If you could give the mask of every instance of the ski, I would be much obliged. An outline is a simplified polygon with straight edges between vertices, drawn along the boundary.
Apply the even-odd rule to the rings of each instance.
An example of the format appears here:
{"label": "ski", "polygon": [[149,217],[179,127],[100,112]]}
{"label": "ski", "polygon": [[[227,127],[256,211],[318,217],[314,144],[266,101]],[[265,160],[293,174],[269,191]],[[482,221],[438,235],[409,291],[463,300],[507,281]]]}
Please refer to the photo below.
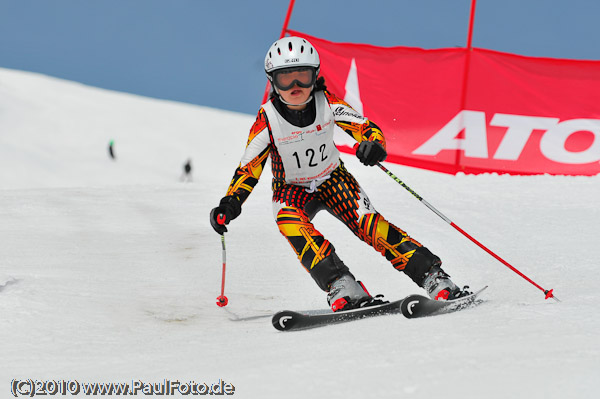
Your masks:
{"label": "ski", "polygon": [[365,318],[390,314],[396,314],[401,313],[401,305],[404,300],[398,300],[382,304],[368,307],[349,310],[348,311],[332,312],[329,310],[308,312],[282,311],[275,314],[272,319],[273,326],[278,330],[283,331],[287,331],[307,329],[327,325],[342,323]]}
{"label": "ski", "polygon": [[484,301],[476,298],[488,287],[487,286],[472,294],[458,299],[445,301],[437,301],[418,294],[408,296],[403,299],[379,305],[334,313],[329,310],[299,312],[287,310],[276,313],[272,318],[272,326],[280,331],[292,331],[308,329],[322,326],[342,323],[372,317],[401,313],[407,318],[418,318],[455,312],[478,305]]}
{"label": "ski", "polygon": [[457,299],[444,301],[437,301],[421,295],[411,295],[407,297],[402,301],[401,308],[402,314],[408,318],[415,318],[424,317],[455,312],[468,308],[476,306],[484,301],[476,298],[488,287],[486,286],[474,293]]}

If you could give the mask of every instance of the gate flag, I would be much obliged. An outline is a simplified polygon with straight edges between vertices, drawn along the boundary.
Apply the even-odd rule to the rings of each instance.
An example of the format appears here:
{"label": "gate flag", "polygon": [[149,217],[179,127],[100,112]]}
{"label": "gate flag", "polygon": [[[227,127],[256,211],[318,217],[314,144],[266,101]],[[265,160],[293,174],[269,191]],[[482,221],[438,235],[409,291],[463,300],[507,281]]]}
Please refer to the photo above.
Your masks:
{"label": "gate flag", "polygon": [[[380,126],[387,140],[388,161],[411,166],[454,174],[460,172],[477,174],[491,172],[525,175],[535,174],[594,175],[600,173],[600,61],[589,61],[528,57],[482,49],[451,48],[427,50],[409,47],[378,47],[364,44],[336,43],[289,30],[290,34],[305,37],[317,48],[321,59],[321,73],[325,78],[328,89]],[[339,133],[337,143],[341,151],[353,153],[350,141]]]}

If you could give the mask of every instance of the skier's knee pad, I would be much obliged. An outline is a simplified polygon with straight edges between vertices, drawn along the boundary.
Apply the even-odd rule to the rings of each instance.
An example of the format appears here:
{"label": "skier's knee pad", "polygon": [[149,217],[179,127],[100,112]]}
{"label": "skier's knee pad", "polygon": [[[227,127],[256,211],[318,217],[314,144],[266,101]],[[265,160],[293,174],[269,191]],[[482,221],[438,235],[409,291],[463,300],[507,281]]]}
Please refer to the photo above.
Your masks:
{"label": "skier's knee pad", "polygon": [[422,287],[427,272],[435,265],[441,265],[441,261],[439,257],[430,252],[426,247],[420,247],[416,249],[403,271],[419,286]]}
{"label": "skier's knee pad", "polygon": [[333,252],[318,263],[310,270],[310,274],[320,288],[324,291],[328,291],[331,283],[345,274],[350,274],[348,267],[343,262],[336,254],[337,253]]}

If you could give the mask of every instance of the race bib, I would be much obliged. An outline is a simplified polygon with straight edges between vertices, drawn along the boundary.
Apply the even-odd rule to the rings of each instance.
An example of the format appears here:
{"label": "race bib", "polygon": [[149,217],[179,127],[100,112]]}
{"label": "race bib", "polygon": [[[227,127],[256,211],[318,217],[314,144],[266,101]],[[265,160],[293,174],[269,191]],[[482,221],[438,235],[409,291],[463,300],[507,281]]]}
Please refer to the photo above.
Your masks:
{"label": "race bib", "polygon": [[309,187],[314,180],[318,185],[328,177],[339,165],[339,152],[334,143],[333,138],[335,122],[333,113],[322,91],[314,93],[316,104],[316,117],[314,123],[306,127],[301,128],[293,125],[285,120],[276,110],[270,101],[263,106],[269,120],[274,143],[281,157],[285,173],[286,183]]}

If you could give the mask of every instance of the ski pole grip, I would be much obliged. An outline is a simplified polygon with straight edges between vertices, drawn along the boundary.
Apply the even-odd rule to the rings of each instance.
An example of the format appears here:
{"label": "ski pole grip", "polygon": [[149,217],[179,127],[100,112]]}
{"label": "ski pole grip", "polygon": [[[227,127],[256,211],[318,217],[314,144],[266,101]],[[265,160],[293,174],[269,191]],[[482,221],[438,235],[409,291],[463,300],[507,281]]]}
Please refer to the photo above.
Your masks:
{"label": "ski pole grip", "polygon": [[220,225],[224,225],[226,220],[226,218],[225,214],[221,214],[217,215],[217,221]]}

